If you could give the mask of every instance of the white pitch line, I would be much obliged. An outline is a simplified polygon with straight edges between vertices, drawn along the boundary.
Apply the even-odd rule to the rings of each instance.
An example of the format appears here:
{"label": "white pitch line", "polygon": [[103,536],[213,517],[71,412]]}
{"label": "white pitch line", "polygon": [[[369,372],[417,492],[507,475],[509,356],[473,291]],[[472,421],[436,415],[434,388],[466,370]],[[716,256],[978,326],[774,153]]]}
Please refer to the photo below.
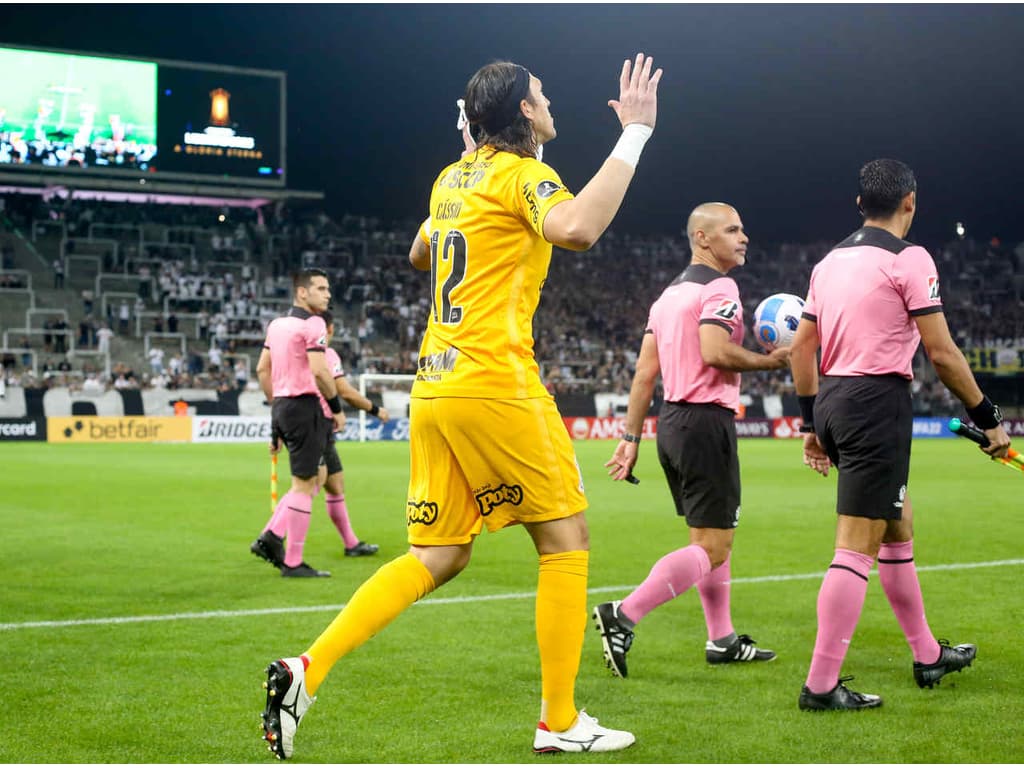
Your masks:
{"label": "white pitch line", "polygon": [[[256,616],[318,612],[337,612],[344,608],[343,604],[255,609],[229,611],[225,610],[154,615],[77,619],[67,620],[0,623],[0,631],[9,631],[38,628],[63,628],[96,625],[109,625],[203,619],[232,618]],[[444,605],[535,598],[535,592],[426,598],[415,605]],[[927,565],[917,567],[918,572],[963,570],[1024,565],[1024,559],[1004,560],[970,563]],[[799,580],[823,579],[824,571],[805,574],[790,574],[732,578],[731,584],[752,584]],[[632,590],[635,586],[608,586],[587,589],[589,594],[612,593],[624,593]]]}

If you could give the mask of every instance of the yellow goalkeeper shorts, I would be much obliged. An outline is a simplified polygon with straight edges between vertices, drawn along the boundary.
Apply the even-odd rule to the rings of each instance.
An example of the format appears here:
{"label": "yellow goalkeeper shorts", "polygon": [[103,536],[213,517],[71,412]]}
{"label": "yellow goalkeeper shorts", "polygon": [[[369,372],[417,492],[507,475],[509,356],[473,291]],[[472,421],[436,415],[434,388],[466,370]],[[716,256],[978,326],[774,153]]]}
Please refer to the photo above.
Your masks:
{"label": "yellow goalkeeper shorts", "polygon": [[407,506],[408,541],[415,545],[455,545],[470,542],[486,524],[491,532],[516,523],[542,522],[571,516],[587,508],[582,478],[570,438],[552,398],[509,400],[457,398],[412,398],[410,406],[410,477]]}

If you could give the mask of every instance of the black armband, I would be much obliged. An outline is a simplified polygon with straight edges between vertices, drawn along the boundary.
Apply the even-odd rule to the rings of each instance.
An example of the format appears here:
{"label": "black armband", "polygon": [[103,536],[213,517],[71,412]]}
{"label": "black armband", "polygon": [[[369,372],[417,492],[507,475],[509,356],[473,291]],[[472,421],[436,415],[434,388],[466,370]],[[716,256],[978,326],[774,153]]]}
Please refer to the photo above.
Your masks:
{"label": "black armband", "polygon": [[337,394],[331,398],[326,400],[333,414],[337,414],[342,412],[342,407],[340,398]]}
{"label": "black armband", "polygon": [[367,412],[372,416],[378,416],[380,408],[376,403],[371,403],[371,407]]}
{"label": "black armband", "polygon": [[638,444],[641,442],[641,437],[627,432],[622,435],[622,440]]}
{"label": "black armband", "polygon": [[798,400],[801,412],[802,424],[798,431],[804,433],[810,433],[814,432],[814,415],[813,413],[816,395],[798,396]]}
{"label": "black armband", "polygon": [[999,407],[991,402],[988,397],[983,395],[983,400],[975,407],[966,409],[967,415],[974,424],[983,430],[992,429],[999,425],[1002,420],[1002,415]]}

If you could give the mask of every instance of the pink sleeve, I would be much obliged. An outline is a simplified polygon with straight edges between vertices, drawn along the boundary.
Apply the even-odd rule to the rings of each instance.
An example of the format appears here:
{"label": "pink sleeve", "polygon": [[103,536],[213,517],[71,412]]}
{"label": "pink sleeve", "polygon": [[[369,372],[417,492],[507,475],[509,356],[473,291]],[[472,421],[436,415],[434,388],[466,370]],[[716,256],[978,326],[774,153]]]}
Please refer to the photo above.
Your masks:
{"label": "pink sleeve", "polygon": [[909,313],[914,315],[937,311],[941,311],[942,304],[939,291],[938,272],[931,256],[923,247],[913,246],[901,252],[897,257],[894,264],[893,279]]}
{"label": "pink sleeve", "polygon": [[708,323],[719,325],[732,333],[742,321],[741,307],[737,284],[730,278],[721,278],[714,280],[705,287],[701,295],[700,325]]}
{"label": "pink sleeve", "polygon": [[817,322],[818,311],[816,305],[816,297],[814,287],[815,281],[815,277],[817,273],[817,265],[812,271],[812,273],[809,284],[808,292],[805,299],[802,316],[807,316]]}
{"label": "pink sleeve", "polygon": [[326,327],[323,318],[314,314],[308,319],[304,325],[304,332],[306,347],[307,351],[312,350],[318,350],[323,351],[326,347]]}
{"label": "pink sleeve", "polygon": [[328,347],[326,351],[326,357],[328,368],[332,378],[344,377],[345,375],[340,357],[334,349]]}

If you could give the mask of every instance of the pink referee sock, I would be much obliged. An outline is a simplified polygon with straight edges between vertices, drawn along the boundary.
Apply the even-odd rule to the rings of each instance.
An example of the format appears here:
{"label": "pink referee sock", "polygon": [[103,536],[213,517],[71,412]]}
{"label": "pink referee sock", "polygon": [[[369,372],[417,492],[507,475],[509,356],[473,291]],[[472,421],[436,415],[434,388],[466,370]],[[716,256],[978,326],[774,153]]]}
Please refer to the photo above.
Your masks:
{"label": "pink referee sock", "polygon": [[303,560],[303,547],[310,522],[312,503],[312,496],[291,489],[282,500],[286,505],[287,534],[286,549],[284,564],[289,567],[295,567],[301,564]]}
{"label": "pink referee sock", "polygon": [[806,683],[811,692],[821,694],[828,693],[837,685],[840,671],[863,607],[873,558],[850,550],[836,549],[834,558],[824,578],[817,601],[818,632],[816,642]]}
{"label": "pink referee sock", "polygon": [[269,530],[277,536],[283,539],[287,532],[287,505],[284,499],[288,498],[287,492],[278,502],[272,515],[263,531]]}
{"label": "pink referee sock", "polygon": [[359,542],[351,527],[344,495],[328,495],[325,497],[328,514],[343,539],[345,548],[351,548],[356,546]]}
{"label": "pink referee sock", "polygon": [[685,592],[711,570],[711,564],[707,554],[703,548],[697,545],[690,545],[666,555],[656,562],[645,581],[623,600],[619,610],[628,619],[637,623],[653,609]]}
{"label": "pink referee sock", "polygon": [[878,569],[881,585],[912,650],[914,661],[929,664],[934,663],[939,657],[941,650],[927,623],[921,590],[913,557],[913,544],[911,540],[906,542],[882,543],[878,557]]}
{"label": "pink referee sock", "polygon": [[731,555],[718,567],[713,569],[705,576],[697,582],[697,587],[703,608],[709,640],[717,640],[731,635],[734,631],[731,619],[730,602]]}
{"label": "pink referee sock", "polygon": [[[285,501],[288,496],[287,492],[278,502],[272,515],[263,530],[265,531],[269,530],[277,536],[283,539],[287,533],[287,512],[288,506]],[[319,485],[315,485],[313,493],[310,498],[315,498],[319,492]]]}

